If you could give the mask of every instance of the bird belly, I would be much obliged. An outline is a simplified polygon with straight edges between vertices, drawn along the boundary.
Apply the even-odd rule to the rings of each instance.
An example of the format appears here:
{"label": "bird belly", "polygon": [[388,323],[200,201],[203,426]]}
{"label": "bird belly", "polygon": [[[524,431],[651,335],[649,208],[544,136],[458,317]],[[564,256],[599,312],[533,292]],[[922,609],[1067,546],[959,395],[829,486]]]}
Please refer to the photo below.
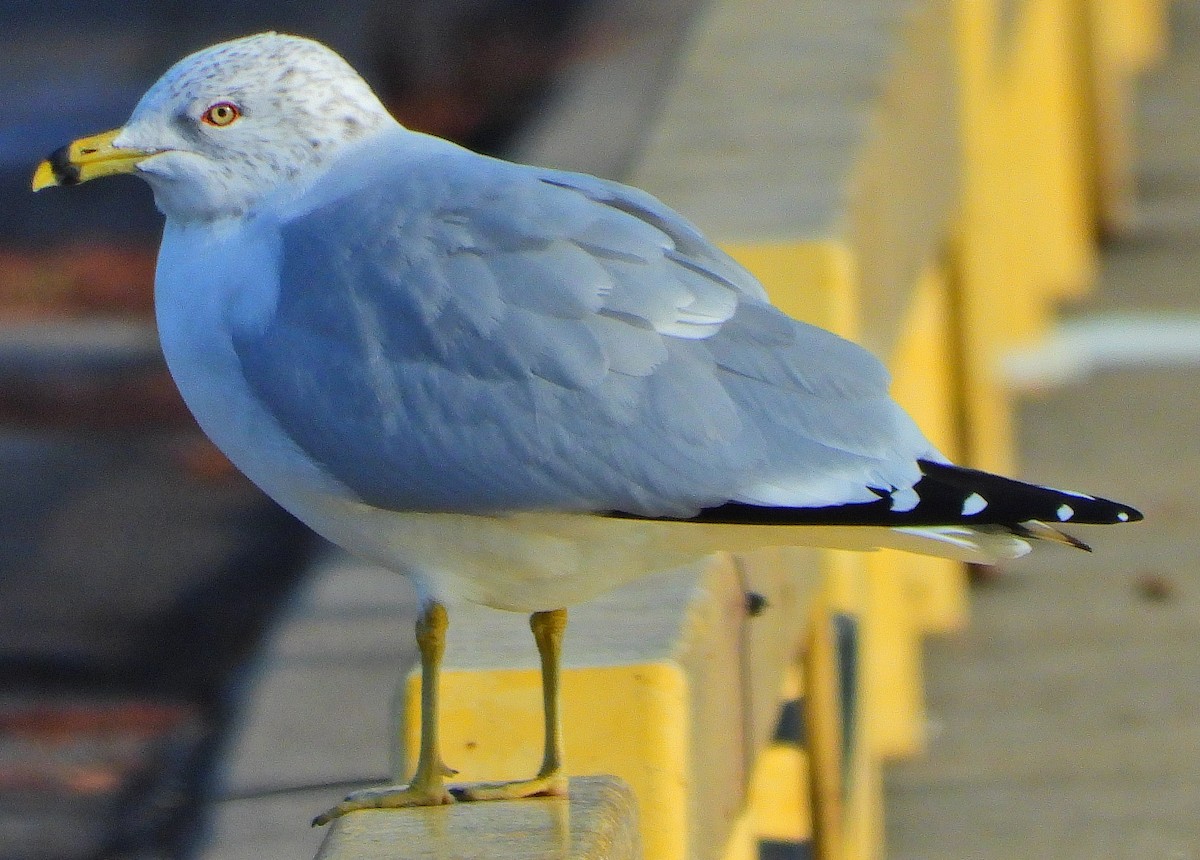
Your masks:
{"label": "bird belly", "polygon": [[[240,324],[254,324],[253,316],[270,314],[270,289],[241,285],[223,277],[205,277],[204,272],[220,272],[220,242],[197,247],[188,237],[167,232],[156,281],[156,308],[162,348],[174,380],[202,429],[235,465],[270,496],[321,535],[354,554],[413,577],[423,595],[449,602],[467,601],[501,609],[526,612],[554,609],[582,602],[639,576],[680,565],[705,555],[694,539],[682,540],[665,529],[584,514],[527,513],[495,516],[397,511],[365,504],[295,444],[245,380],[231,334],[231,315]],[[187,259],[187,266],[174,264],[173,259]],[[243,260],[243,269],[256,268]]]}

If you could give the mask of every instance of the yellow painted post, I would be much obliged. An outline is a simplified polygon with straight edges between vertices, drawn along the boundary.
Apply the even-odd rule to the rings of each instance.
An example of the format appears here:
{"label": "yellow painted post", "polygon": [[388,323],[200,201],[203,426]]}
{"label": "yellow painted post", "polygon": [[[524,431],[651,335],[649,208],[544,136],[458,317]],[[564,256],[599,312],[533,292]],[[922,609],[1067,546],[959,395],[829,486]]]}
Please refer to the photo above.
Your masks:
{"label": "yellow painted post", "polygon": [[954,10],[962,142],[962,196],[958,220],[950,239],[948,263],[954,325],[958,333],[960,382],[964,420],[960,454],[966,464],[993,471],[1012,472],[1013,463],[1013,435],[1009,398],[997,371],[1001,347],[996,331],[1005,326],[1011,305],[1020,298],[1009,234],[1011,217],[1006,198],[1010,178],[1005,167],[1004,114],[998,107],[995,73],[999,60],[997,54],[996,10],[991,2],[956,0]]}
{"label": "yellow painted post", "polygon": [[[869,731],[870,712],[880,704],[863,668],[874,657],[864,652],[863,627],[872,623],[867,603],[862,603],[856,612],[834,610],[835,604],[831,601],[823,624],[832,635],[832,654],[837,682],[834,688],[838,692],[840,791],[839,848],[829,856],[854,860],[872,860],[883,856],[884,819],[881,762],[872,746]],[[818,710],[808,724],[813,727],[824,718]],[[806,663],[806,678],[814,668]],[[814,742],[814,751],[821,745]]]}
{"label": "yellow painted post", "polygon": [[[857,274],[850,248],[836,241],[725,245],[725,249],[756,275],[765,287],[773,302],[787,313],[851,338],[857,333],[861,310],[856,280]],[[863,669],[868,663],[886,674],[892,666],[877,662],[870,634],[864,634],[868,639],[854,659],[859,662],[855,698],[860,704],[855,748],[851,751],[837,840],[843,846],[825,857],[867,858],[877,856],[882,847],[882,794],[878,757],[869,739],[870,726],[889,693],[890,676],[881,686],[878,672]],[[825,553],[825,586],[829,606],[860,619],[863,630],[878,630],[894,620],[883,616],[884,601],[872,600],[868,560],[860,554],[832,551]],[[912,682],[911,673],[905,673],[906,682]],[[885,570],[879,582],[888,580]]]}
{"label": "yellow painted post", "polygon": [[721,855],[722,860],[758,860],[758,842],[754,831],[752,817],[748,811],[741,814],[733,826]]}
{"label": "yellow painted post", "polygon": [[1082,25],[1078,34],[1077,56],[1086,78],[1083,94],[1087,123],[1087,164],[1093,217],[1101,231],[1118,232],[1128,228],[1133,214],[1132,137],[1132,87],[1135,77],[1161,59],[1167,43],[1166,6],[1165,0],[1074,0]]}
{"label": "yellow painted post", "polygon": [[1162,61],[1168,49],[1169,35],[1168,14],[1169,0],[1096,0],[1112,4],[1120,9],[1124,25],[1118,29],[1124,34],[1123,44],[1124,48],[1123,54],[1127,62],[1127,67],[1134,73],[1146,72]]}
{"label": "yellow painted post", "polygon": [[[872,582],[868,572],[868,554],[828,550],[825,554],[824,596],[816,623],[820,628],[811,644],[817,657],[806,659],[804,668],[806,704],[811,695],[828,696],[827,681],[819,662],[828,655],[835,672],[849,669],[850,677],[839,677],[833,687],[837,691],[839,768],[837,781],[840,791],[836,832],[837,848],[825,856],[858,860],[869,860],[882,856],[884,832],[881,761],[871,739],[872,722],[878,718],[886,692],[868,666],[881,656],[869,650],[877,640],[869,630],[886,621],[878,616],[878,604],[871,597]],[[828,702],[823,701],[808,718],[808,730],[817,732],[809,748],[810,755],[820,757],[814,761],[814,832],[820,853],[821,827],[830,825],[817,810],[820,803],[829,804],[828,746],[833,732],[826,726]]]}
{"label": "yellow painted post", "polygon": [[[877,652],[880,626],[892,620],[880,614],[881,605],[873,593],[876,583],[869,573],[869,555],[830,551],[827,555],[827,590],[830,615],[826,623],[838,631],[835,656],[839,666],[852,669],[852,675],[839,690],[842,700],[853,704],[844,713],[849,721],[842,724],[842,793],[841,852],[833,856],[857,860],[869,860],[882,856],[884,835],[881,760],[873,735],[879,720],[887,713],[893,665],[886,664],[886,655]],[[853,649],[845,638],[848,632],[853,632]]]}
{"label": "yellow painted post", "polygon": [[815,857],[825,860],[840,860],[845,857],[846,791],[843,769],[843,742],[840,680],[838,676],[836,646],[827,607],[823,602],[814,606],[808,643],[804,653],[801,673],[804,683],[806,760],[809,767],[809,782],[812,800],[812,826]]}
{"label": "yellow painted post", "polygon": [[[628,783],[638,796],[646,855],[655,860],[686,859],[689,719],[686,679],[678,666],[663,663],[565,670],[562,680],[562,714],[566,760],[573,774],[611,773]],[[460,772],[454,779],[467,781],[518,779],[535,773],[542,741],[540,675],[535,669],[491,670],[485,672],[449,670],[442,675],[442,744],[444,760]],[[409,677],[405,723],[410,761],[414,760],[419,722],[419,675]]]}
{"label": "yellow painted post", "polygon": [[1156,0],[1008,0],[1002,17],[998,0],[956,0],[954,6],[963,148],[962,206],[950,249],[955,316],[960,332],[966,434],[962,454],[970,465],[1008,473],[1014,469],[1009,397],[999,373],[1003,354],[1014,346],[1028,344],[1046,333],[1059,299],[1080,295],[1092,281],[1095,264],[1094,236],[1099,230],[1121,228],[1128,220],[1132,204],[1130,87],[1134,75],[1163,51],[1162,4]]}
{"label": "yellow painted post", "polygon": [[748,805],[753,834],[756,839],[779,842],[800,843],[808,841],[812,834],[811,812],[812,802],[806,754],[802,748],[794,744],[776,743],[766,749],[757,762]]}
{"label": "yellow painted post", "polygon": [[813,794],[803,726],[800,722],[806,712],[803,680],[799,665],[800,654],[796,654],[779,695],[784,705],[777,716],[777,721],[783,721],[785,708],[788,715],[785,725],[776,724],[772,741],[757,758],[747,798],[747,812],[753,837],[760,845],[765,842],[792,846],[797,852],[805,845],[810,845],[813,837]]}
{"label": "yellow painted post", "polygon": [[[928,267],[919,281],[889,365],[893,373],[892,395],[914,418],[925,433],[941,452],[956,460],[962,457],[963,420],[956,339],[953,323],[950,286],[945,265],[937,262]],[[902,582],[903,598],[911,610],[911,618],[916,630],[930,632],[958,631],[966,624],[969,607],[965,568],[961,564],[945,560],[895,554],[894,575]]]}
{"label": "yellow painted post", "polygon": [[844,243],[830,240],[744,243],[723,243],[723,249],[754,274],[764,286],[773,303],[790,316],[822,327],[854,340],[859,325],[859,298],[856,279],[857,274],[851,251]]}
{"label": "yellow painted post", "polygon": [[1013,0],[1005,31],[997,30],[997,3],[960,0],[955,5],[963,148],[963,191],[958,223],[948,249],[953,316],[958,335],[963,411],[962,459],[970,465],[998,472],[1014,471],[1010,394],[1000,376],[1002,355],[1016,344],[1025,344],[1045,334],[1056,297],[1079,291],[1092,272],[1086,184],[1079,157],[1083,147],[1070,96],[1073,67],[1068,30],[1072,20],[1063,0]]}
{"label": "yellow painted post", "polygon": [[[869,691],[863,717],[873,753],[883,757],[910,756],[923,750],[925,721],[921,669],[921,638],[927,626],[948,630],[964,623],[966,601],[965,576],[962,566],[884,551],[865,558],[837,556],[830,563],[831,586],[839,594],[838,605],[863,612],[864,683]],[[939,269],[929,268],[913,291],[911,306],[897,328],[895,351],[888,362],[896,379],[892,392],[947,454],[956,454],[958,412],[955,401],[956,386],[951,366],[948,286]],[[728,250],[763,282],[775,303],[794,316],[851,335],[856,327],[855,272],[849,250],[833,242],[795,243],[726,246]]]}
{"label": "yellow painted post", "polygon": [[1011,35],[1002,49],[997,70],[997,95],[1006,113],[1006,127],[1000,129],[1010,143],[1008,150],[1011,168],[1016,253],[1027,265],[1025,276],[1028,289],[1011,291],[1023,322],[1019,328],[1009,327],[1008,336],[1020,343],[1042,336],[1052,317],[1056,298],[1083,294],[1095,275],[1094,236],[1085,163],[1085,113],[1080,97],[1083,75],[1074,47],[1075,31],[1083,27],[1073,0],[1025,0],[1019,4]]}
{"label": "yellow painted post", "polygon": [[[923,635],[927,629],[952,629],[965,622],[966,584],[963,566],[885,551],[863,556],[832,552],[826,555],[826,584],[832,604],[861,618],[861,753],[854,758],[855,790],[850,801],[855,815],[848,827],[855,857],[870,853],[882,838],[878,761],[883,758],[914,755],[923,750],[925,721],[921,653]],[[895,377],[893,392],[946,453],[954,455],[959,447],[958,386],[953,364],[948,282],[939,268],[930,267],[913,290],[911,305],[897,325],[894,352],[889,361]],[[833,242],[734,245],[726,248],[763,282],[775,303],[793,315],[852,337],[857,325],[855,270],[849,249]]]}
{"label": "yellow painted post", "polygon": [[896,552],[876,552],[865,559],[866,601],[861,618],[862,679],[865,692],[861,717],[865,742],[874,756],[883,759],[910,757],[924,750],[924,702],[922,670],[922,632],[915,623],[913,604],[906,592],[907,583],[901,572],[909,567],[905,554]]}
{"label": "yellow painted post", "polygon": [[[754,761],[770,737],[765,728],[778,710],[782,677],[798,646],[818,584],[817,551],[787,550],[735,559],[723,555],[687,568],[638,581],[573,610],[565,642],[562,702],[566,765],[572,774],[610,773],[630,784],[638,798],[645,855],[658,860],[718,860],[743,816]],[[542,740],[540,681],[532,644],[520,616],[462,606],[452,613],[442,683],[441,740],[444,760],[466,781],[521,778],[537,770]],[[413,760],[418,739],[419,678],[414,675],[405,684],[402,732],[409,762]],[[767,599],[762,613],[748,612],[746,591],[762,592]]]}

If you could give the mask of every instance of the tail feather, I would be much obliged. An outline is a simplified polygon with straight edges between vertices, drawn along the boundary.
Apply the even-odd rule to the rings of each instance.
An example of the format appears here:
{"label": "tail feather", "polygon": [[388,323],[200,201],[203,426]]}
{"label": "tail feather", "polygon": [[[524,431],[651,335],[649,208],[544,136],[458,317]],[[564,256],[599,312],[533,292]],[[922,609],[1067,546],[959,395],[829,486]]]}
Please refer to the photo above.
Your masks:
{"label": "tail feather", "polygon": [[890,529],[891,537],[882,545],[901,550],[977,564],[992,564],[1021,557],[1030,552],[1032,548],[1025,536],[997,527],[929,526],[923,527],[901,527]]}
{"label": "tail feather", "polygon": [[1059,543],[1088,552],[1092,551],[1091,546],[1076,537],[1048,524],[1033,519],[1020,524],[1012,529],[1013,533],[1032,539],[1039,539]]}
{"label": "tail feather", "polygon": [[972,560],[1015,558],[1029,551],[1029,540],[1050,540],[1088,551],[1088,545],[1055,527],[1062,524],[1112,524],[1142,520],[1142,514],[1128,505],[1082,493],[1053,489],[947,463],[919,460],[923,477],[907,491],[896,488],[876,489],[878,500],[870,502],[818,507],[782,507],[731,502],[700,511],[691,521],[715,524],[787,526],[882,527],[893,533],[883,544],[917,552]]}

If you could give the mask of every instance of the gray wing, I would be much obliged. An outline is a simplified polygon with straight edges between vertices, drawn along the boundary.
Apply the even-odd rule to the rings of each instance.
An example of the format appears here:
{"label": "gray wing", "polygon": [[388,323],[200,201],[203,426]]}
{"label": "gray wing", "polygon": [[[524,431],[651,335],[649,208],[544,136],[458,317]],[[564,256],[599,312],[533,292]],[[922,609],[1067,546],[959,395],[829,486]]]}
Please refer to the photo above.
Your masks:
{"label": "gray wing", "polygon": [[832,334],[786,317],[768,304],[759,283],[684,220],[647,194],[596,178],[514,165],[478,156],[447,144],[373,170],[371,181],[283,225],[277,312],[264,328],[234,332],[234,345],[252,389],[299,447],[368,503],[393,509],[486,512],[556,509],[678,516],[730,501],[806,506],[877,500],[876,491],[909,487],[919,477],[915,457],[929,455],[929,445],[887,394],[887,374],[870,354]]}

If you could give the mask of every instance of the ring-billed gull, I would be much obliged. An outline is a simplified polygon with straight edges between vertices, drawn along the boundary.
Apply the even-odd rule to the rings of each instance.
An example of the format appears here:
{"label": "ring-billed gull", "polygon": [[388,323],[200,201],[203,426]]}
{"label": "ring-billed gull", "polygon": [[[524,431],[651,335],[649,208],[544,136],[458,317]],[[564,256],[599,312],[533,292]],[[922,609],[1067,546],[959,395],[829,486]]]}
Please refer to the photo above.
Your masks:
{"label": "ring-billed gull", "polygon": [[[166,220],[155,283],[161,344],[179,389],[205,431],[254,482],[319,532],[349,550],[413,576],[423,603],[417,626],[423,676],[420,756],[410,785],[355,793],[316,821],[357,809],[565,792],[557,713],[558,654],[568,605],[719,549],[798,544],[862,548],[893,546],[969,560],[1015,557],[1037,536],[1069,540],[1047,523],[1111,523],[1141,519],[1131,507],[1086,495],[1034,486],[949,464],[890,397],[884,368],[862,348],[775,310],[757,281],[680,216],[646,193],[595,177],[507,163],[401,127],[343,59],[314,41],[269,32],[214,46],[179,61],[146,93],[123,128],[73,142],[38,167],[33,188],[129,172],[145,177]],[[542,662],[546,729],[543,766],[532,780],[448,789],[437,744],[436,691],[449,603],[463,600],[529,614]]]}

